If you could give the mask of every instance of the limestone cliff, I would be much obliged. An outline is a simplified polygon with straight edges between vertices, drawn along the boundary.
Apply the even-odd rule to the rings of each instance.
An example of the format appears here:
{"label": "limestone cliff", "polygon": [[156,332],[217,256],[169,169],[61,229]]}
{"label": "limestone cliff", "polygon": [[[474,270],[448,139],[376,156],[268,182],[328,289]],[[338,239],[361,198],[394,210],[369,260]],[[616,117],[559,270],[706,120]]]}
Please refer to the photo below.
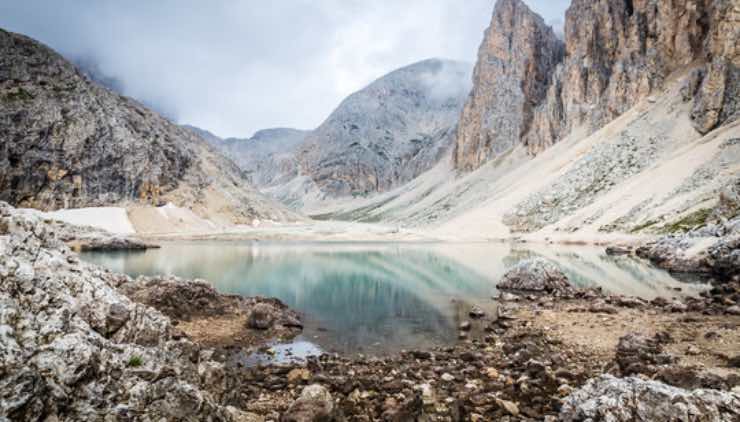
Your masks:
{"label": "limestone cliff", "polygon": [[521,0],[500,0],[496,6],[492,23],[480,50],[473,91],[463,113],[457,139],[455,161],[457,169],[471,170],[519,143],[525,145],[530,153],[536,154],[579,128],[590,134],[622,114],[643,99],[661,90],[674,73],[693,71],[692,82],[684,90],[685,101],[693,101],[692,121],[695,129],[702,134],[737,118],[739,111],[737,103],[740,82],[738,44],[740,37],[740,3],[736,0],[574,0],[566,13],[565,32],[565,54],[555,67],[557,45],[548,29],[526,7]]}
{"label": "limestone cliff", "polygon": [[255,218],[283,219],[291,216],[290,212],[262,197],[248,185],[246,177],[236,165],[219,155],[199,136],[174,124],[129,98],[117,94],[95,83],[57,53],[30,38],[0,30],[0,171],[0,199],[18,206],[47,210],[132,203],[159,205],[170,202],[204,213],[209,209],[236,222],[248,222]]}
{"label": "limestone cliff", "polygon": [[491,25],[487,30],[479,52],[478,60],[474,72],[474,86],[463,110],[458,129],[454,157],[456,167],[465,170],[471,170],[514,146],[528,130],[532,121],[534,107],[542,101],[547,93],[549,78],[555,67],[561,60],[563,53],[563,45],[549,26],[520,0],[501,0],[496,4]]}

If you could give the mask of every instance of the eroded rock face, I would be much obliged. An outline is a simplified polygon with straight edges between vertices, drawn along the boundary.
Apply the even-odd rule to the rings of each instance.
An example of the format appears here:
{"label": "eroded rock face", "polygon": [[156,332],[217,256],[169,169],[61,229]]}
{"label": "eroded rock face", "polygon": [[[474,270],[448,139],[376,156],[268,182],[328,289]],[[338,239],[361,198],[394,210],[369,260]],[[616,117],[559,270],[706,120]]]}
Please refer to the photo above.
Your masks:
{"label": "eroded rock face", "polygon": [[464,170],[471,170],[518,144],[523,135],[528,132],[533,118],[533,106],[540,103],[546,96],[551,73],[562,59],[564,47],[551,28],[546,25],[543,19],[533,12],[520,0],[501,0],[496,5],[492,21],[480,49],[474,73],[474,86],[464,108],[458,128],[454,155],[455,167]]}
{"label": "eroded rock face", "polygon": [[210,382],[224,371],[223,364],[213,361],[196,345],[185,339],[175,340],[176,332],[169,319],[154,309],[131,301],[117,290],[117,286],[131,281],[128,277],[111,273],[81,262],[57,236],[55,227],[28,213],[21,213],[0,201],[0,419],[17,420],[102,420],[110,417],[121,420],[199,420],[234,421],[249,415],[237,409],[223,407],[218,401],[234,390],[226,376],[222,384]]}
{"label": "eroded rock face", "polygon": [[[697,131],[704,133],[738,118],[739,62],[737,40],[740,36],[740,12],[734,0],[703,1],[687,0],[649,0],[645,1],[619,0],[574,0],[567,11],[565,26],[565,55],[549,55],[557,44],[551,39],[537,34],[550,33],[543,26],[527,24],[534,19],[511,13],[523,6],[517,0],[500,0],[494,13],[494,21],[481,48],[476,69],[498,69],[503,57],[506,69],[542,69],[544,73],[530,72],[477,72],[473,92],[466,106],[458,133],[456,163],[458,169],[471,170],[518,144],[524,144],[530,153],[536,154],[581,127],[587,134],[602,127],[662,87],[672,73],[695,69],[683,94],[685,101],[694,101],[691,117]],[[523,86],[527,107],[512,107],[503,115],[500,105],[513,105],[507,97],[519,85]],[[507,118],[497,131],[478,130],[481,121],[503,122],[501,115]],[[510,39],[514,49],[531,53],[523,55],[502,55]],[[479,110],[481,115],[472,120],[470,110]],[[515,25],[497,23],[501,17]],[[535,90],[527,90],[528,84],[536,84]],[[508,124],[532,121],[524,125]],[[476,101],[487,106],[475,106]]]}
{"label": "eroded rock face", "polygon": [[616,378],[607,374],[588,382],[581,388],[566,398],[559,416],[562,421],[570,422],[591,420],[626,421],[642,420],[647,421],[691,420],[696,421],[734,421],[740,419],[740,396],[734,393],[701,389],[689,391],[677,388],[655,381],[644,381],[638,378]]}
{"label": "eroded rock face", "polygon": [[533,292],[555,294],[566,294],[574,291],[566,275],[555,265],[543,259],[538,259],[524,260],[506,273],[496,287],[503,290],[512,290],[522,292]]}
{"label": "eroded rock face", "polygon": [[172,123],[138,103],[94,83],[58,54],[30,38],[0,30],[0,140],[0,199],[18,206],[50,210],[65,208],[108,205],[133,201],[153,205],[169,202],[195,209],[207,208],[210,201],[223,199],[223,211],[234,215],[236,222],[250,222],[253,217],[279,219],[290,214],[260,195],[249,186],[247,178],[233,163],[219,155],[199,136]]}

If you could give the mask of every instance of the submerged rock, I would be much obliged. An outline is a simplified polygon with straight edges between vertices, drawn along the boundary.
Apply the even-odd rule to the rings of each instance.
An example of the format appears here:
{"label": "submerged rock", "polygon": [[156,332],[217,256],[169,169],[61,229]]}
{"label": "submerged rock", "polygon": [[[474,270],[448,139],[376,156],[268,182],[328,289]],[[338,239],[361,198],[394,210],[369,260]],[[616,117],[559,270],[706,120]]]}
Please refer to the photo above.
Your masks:
{"label": "submerged rock", "polygon": [[536,292],[554,294],[567,294],[572,293],[573,289],[566,276],[557,266],[542,259],[533,259],[523,261],[505,274],[502,279],[497,285],[498,289],[526,292]]}
{"label": "submerged rock", "polygon": [[740,420],[740,396],[734,393],[700,389],[690,391],[672,387],[657,381],[644,381],[637,378],[616,378],[610,375],[605,375],[592,379],[565,399],[560,415],[560,420],[567,422],[605,420],[614,422],[639,420],[644,421],[735,421]]}

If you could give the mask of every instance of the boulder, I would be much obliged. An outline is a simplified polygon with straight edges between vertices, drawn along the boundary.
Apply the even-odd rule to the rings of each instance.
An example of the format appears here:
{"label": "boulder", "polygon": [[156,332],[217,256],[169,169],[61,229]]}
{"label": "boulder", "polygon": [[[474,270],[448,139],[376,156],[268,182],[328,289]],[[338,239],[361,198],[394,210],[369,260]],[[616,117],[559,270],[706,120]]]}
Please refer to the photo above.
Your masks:
{"label": "boulder", "polygon": [[317,384],[313,384],[304,388],[299,398],[291,404],[287,411],[281,416],[280,422],[337,422],[345,419],[341,417],[339,409],[335,405],[332,397],[330,393],[324,386]]}
{"label": "boulder", "polygon": [[646,381],[636,378],[616,378],[610,375],[603,375],[587,382],[584,386],[565,398],[559,417],[561,421],[567,422],[600,420],[616,422],[626,421],[666,421],[727,422],[740,420],[740,396],[733,393],[707,389],[687,390],[669,386],[658,381]]}
{"label": "boulder", "polygon": [[258,303],[253,307],[248,316],[247,325],[249,328],[261,330],[267,330],[273,326],[277,317],[276,314],[276,310],[271,306],[265,303]]}
{"label": "boulder", "polygon": [[569,282],[567,277],[557,266],[542,259],[533,259],[523,261],[507,272],[497,285],[498,289],[525,292],[533,292],[553,294],[568,294],[572,293],[574,289]]}

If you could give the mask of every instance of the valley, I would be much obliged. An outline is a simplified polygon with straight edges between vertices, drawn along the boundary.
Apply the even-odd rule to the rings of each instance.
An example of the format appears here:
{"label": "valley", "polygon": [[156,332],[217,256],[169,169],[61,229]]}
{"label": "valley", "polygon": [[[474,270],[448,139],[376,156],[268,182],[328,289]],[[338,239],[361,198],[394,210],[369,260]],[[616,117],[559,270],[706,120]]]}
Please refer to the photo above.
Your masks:
{"label": "valley", "polygon": [[740,411],[740,5],[736,0],[571,0],[561,29],[535,12],[532,1],[496,0],[476,56],[469,62],[438,58],[418,60],[380,76],[346,97],[315,128],[276,127],[228,138],[177,118],[172,109],[128,96],[126,82],[104,72],[94,58],[66,57],[27,35],[0,30],[0,420],[447,421],[738,420]]}

